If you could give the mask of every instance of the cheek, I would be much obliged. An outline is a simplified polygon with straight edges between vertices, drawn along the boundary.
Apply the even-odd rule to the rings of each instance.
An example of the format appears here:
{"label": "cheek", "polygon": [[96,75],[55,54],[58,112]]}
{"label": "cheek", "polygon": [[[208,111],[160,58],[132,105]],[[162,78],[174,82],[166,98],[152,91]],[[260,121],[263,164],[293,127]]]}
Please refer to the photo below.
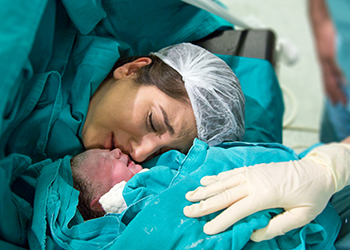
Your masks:
{"label": "cheek", "polygon": [[99,107],[97,108],[93,118],[93,123],[95,124],[99,124],[96,126],[100,127],[109,128],[119,126],[120,121],[122,121],[127,118],[126,117],[128,108],[126,104],[121,100],[119,100],[117,95],[112,94],[115,92],[112,92],[106,96],[106,100],[100,103]]}
{"label": "cheek", "polygon": [[115,121],[113,125],[113,130],[118,143],[122,146],[127,146],[123,144],[126,144],[129,139],[139,140],[141,136],[142,136],[146,133],[148,133],[148,131],[146,131],[146,124],[145,126],[146,121],[145,116],[142,110],[140,110],[136,112],[132,110],[127,110],[130,112],[120,112],[120,115],[114,119]]}
{"label": "cheek", "polygon": [[119,169],[119,170],[114,172],[112,176],[113,176],[113,181],[112,179],[113,186],[123,181],[128,181],[132,178],[134,174],[127,168],[123,168],[125,169]]}

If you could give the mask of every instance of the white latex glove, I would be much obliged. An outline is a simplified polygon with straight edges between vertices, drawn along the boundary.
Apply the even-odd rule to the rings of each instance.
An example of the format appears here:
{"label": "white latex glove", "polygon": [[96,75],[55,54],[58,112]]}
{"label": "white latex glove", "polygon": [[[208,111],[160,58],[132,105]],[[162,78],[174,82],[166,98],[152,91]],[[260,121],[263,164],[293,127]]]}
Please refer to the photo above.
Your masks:
{"label": "white latex glove", "polygon": [[323,211],[332,195],[350,184],[350,144],[339,143],[320,146],[313,150],[301,160],[295,161],[265,164],[260,164],[249,167],[240,168],[229,171],[223,172],[216,176],[208,176],[201,179],[201,184],[206,187],[200,187],[186,194],[186,198],[192,202],[202,201],[201,202],[184,208],[184,214],[189,217],[199,217],[229,207],[211,221],[205,224],[204,229],[205,234],[215,234],[223,231],[241,219],[255,212],[271,208],[284,208],[285,212],[274,217],[265,228],[255,231],[250,239],[257,242],[270,239],[278,235],[282,235],[291,230],[305,225],[314,219]]}

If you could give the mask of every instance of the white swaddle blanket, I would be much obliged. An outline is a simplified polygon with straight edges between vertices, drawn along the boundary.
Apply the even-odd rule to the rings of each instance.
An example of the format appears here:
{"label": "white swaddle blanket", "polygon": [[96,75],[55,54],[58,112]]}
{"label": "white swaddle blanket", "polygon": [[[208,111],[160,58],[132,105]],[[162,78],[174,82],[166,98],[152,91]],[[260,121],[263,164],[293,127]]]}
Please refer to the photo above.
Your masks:
{"label": "white swaddle blanket", "polygon": [[[108,213],[120,213],[125,210],[127,206],[122,194],[123,192],[124,186],[126,185],[126,181],[122,181],[114,186],[105,194],[100,198],[99,202],[102,206],[105,212]],[[144,172],[150,170],[145,168],[138,173]]]}

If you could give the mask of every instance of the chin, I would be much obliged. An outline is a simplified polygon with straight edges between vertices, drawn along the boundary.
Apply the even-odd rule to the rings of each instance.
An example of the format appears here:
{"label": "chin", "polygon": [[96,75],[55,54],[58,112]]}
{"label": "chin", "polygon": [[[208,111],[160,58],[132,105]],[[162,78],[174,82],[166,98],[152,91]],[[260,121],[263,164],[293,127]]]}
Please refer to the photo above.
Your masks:
{"label": "chin", "polygon": [[141,165],[137,164],[135,166],[135,174],[139,172],[143,169]]}

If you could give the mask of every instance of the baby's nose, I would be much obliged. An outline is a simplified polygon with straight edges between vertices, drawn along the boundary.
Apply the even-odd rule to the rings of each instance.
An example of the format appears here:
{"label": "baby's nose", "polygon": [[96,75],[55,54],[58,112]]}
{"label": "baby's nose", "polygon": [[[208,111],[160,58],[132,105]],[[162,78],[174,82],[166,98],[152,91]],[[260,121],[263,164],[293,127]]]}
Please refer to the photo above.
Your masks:
{"label": "baby's nose", "polygon": [[112,150],[111,153],[113,156],[114,157],[117,159],[121,158],[122,154],[123,154],[121,150],[118,148],[116,148]]}

